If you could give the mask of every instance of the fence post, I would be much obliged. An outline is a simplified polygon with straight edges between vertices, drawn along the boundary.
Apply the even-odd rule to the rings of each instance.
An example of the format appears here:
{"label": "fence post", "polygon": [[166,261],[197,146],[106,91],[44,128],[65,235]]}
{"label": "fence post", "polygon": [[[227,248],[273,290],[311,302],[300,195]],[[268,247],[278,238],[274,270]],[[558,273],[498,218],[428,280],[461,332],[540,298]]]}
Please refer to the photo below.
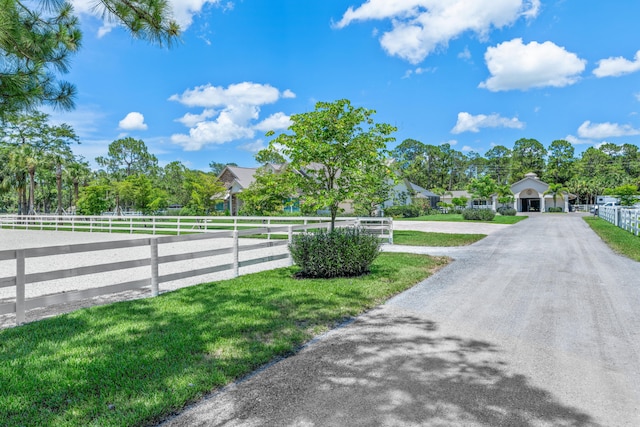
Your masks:
{"label": "fence post", "polygon": [[393,220],[391,217],[389,220],[389,227],[388,231],[389,235],[389,244],[393,244]]}
{"label": "fence post", "polygon": [[152,296],[155,297],[159,295],[159,284],[158,280],[159,276],[158,269],[158,244],[157,239],[151,237],[150,242],[150,247],[151,279],[151,286]]}
{"label": "fence post", "polygon": [[[293,240],[293,225],[289,225],[288,228],[288,241],[289,245],[291,245]],[[290,248],[289,251],[289,255],[288,259],[289,265],[290,266],[294,265],[293,257],[292,256]]]}
{"label": "fence post", "polygon": [[239,244],[238,231],[237,229],[233,231],[233,276],[234,278],[239,276]]}
{"label": "fence post", "polygon": [[177,231],[177,235],[180,235],[180,217],[178,217],[177,220],[177,225],[176,223]]}
{"label": "fence post", "polygon": [[16,324],[19,325],[25,323],[25,250],[16,250]]}

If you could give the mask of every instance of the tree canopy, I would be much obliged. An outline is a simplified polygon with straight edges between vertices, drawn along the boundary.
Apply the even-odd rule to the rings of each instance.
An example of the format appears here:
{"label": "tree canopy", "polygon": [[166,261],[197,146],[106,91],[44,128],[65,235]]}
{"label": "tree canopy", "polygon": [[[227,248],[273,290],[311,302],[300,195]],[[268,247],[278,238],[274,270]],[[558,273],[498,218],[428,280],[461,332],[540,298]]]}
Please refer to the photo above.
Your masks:
{"label": "tree canopy", "polygon": [[[76,90],[72,83],[60,79],[60,75],[68,72],[71,57],[81,46],[82,34],[71,4],[63,0],[0,0],[0,53],[4,59],[0,62],[0,119],[8,113],[35,109],[44,104],[68,110],[73,108]],[[105,19],[121,23],[133,36],[161,45],[171,45],[179,35],[179,27],[171,18],[169,3],[165,0],[97,0],[95,6]]]}
{"label": "tree canopy", "polygon": [[370,194],[371,189],[384,185],[391,176],[386,160],[386,148],[388,143],[394,140],[392,134],[397,129],[389,124],[377,123],[373,120],[374,110],[353,107],[349,100],[342,99],[334,102],[317,102],[314,111],[291,116],[292,125],[288,128],[290,133],[282,133],[272,140],[264,154],[264,158],[276,152],[288,160],[287,176],[301,195],[301,205],[313,211],[325,209],[329,211],[333,225],[341,204]]}

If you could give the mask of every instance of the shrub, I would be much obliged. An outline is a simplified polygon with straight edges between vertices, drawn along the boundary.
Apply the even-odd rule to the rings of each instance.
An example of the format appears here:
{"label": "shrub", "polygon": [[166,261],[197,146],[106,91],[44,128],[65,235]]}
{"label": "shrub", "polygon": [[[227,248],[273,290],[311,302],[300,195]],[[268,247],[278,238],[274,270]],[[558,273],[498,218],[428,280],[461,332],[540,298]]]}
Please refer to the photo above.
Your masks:
{"label": "shrub", "polygon": [[465,220],[472,220],[489,221],[493,220],[495,216],[495,212],[490,209],[466,209],[462,211],[462,215]]}
{"label": "shrub", "polygon": [[417,217],[423,214],[423,210],[419,206],[415,205],[401,205],[395,206],[388,207],[384,209],[385,216],[410,218]]}
{"label": "shrub", "polygon": [[563,212],[563,208],[561,207],[549,207],[547,210],[548,212],[553,213],[559,212]]}
{"label": "shrub", "polygon": [[497,210],[497,211],[500,215],[507,216],[515,216],[517,212],[516,209],[515,209],[511,207],[499,207]]}
{"label": "shrub", "polygon": [[363,228],[337,228],[330,232],[324,229],[309,233],[295,235],[289,248],[294,261],[300,268],[299,277],[314,278],[326,278],[358,276],[369,272],[369,268],[379,253],[380,241],[375,235],[368,234]]}

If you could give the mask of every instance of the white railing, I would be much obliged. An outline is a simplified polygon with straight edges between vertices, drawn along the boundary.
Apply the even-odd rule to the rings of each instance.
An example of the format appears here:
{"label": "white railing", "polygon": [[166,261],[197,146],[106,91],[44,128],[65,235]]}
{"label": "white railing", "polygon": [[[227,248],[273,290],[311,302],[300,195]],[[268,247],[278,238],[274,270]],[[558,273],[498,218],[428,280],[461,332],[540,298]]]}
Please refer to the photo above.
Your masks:
{"label": "white railing", "polygon": [[617,226],[638,236],[640,235],[640,209],[627,209],[619,207],[620,206],[606,207],[600,206],[598,210],[598,216],[607,221]]}
{"label": "white railing", "polygon": [[[174,234],[178,235],[198,233],[216,233],[227,230],[243,230],[267,226],[267,238],[271,238],[271,233],[278,233],[271,228],[292,225],[325,224],[331,220],[327,217],[250,217],[202,216],[196,217],[174,216],[68,216],[46,215],[0,215],[0,228],[66,231],[73,231],[142,234]],[[377,230],[380,238],[393,242],[393,223],[391,218],[361,218],[341,217],[336,221],[353,221],[369,230]]]}
{"label": "white railing", "polygon": [[[24,323],[26,310],[86,299],[98,296],[142,288],[150,286],[153,297],[159,295],[161,283],[230,270],[233,277],[238,277],[240,268],[261,263],[287,259],[291,265],[293,261],[289,252],[241,260],[240,253],[246,251],[252,251],[279,246],[286,246],[292,239],[293,233],[313,229],[327,228],[331,225],[325,221],[282,226],[254,227],[249,229],[217,230],[216,232],[169,236],[162,236],[114,241],[0,251],[0,261],[8,261],[15,260],[15,274],[8,277],[0,277],[0,288],[15,287],[15,301],[0,303],[0,315],[15,313],[17,325]],[[146,278],[98,287],[37,296],[30,298],[25,297],[27,285],[42,286],[41,282],[46,282],[101,273],[132,269],[141,267],[148,267]],[[27,273],[25,266],[27,259],[75,254],[82,259],[90,253],[111,250],[130,250],[141,247],[148,247],[148,257],[140,259],[132,259],[128,256],[126,261],[109,262],[55,270]],[[159,265],[208,257],[218,256],[224,254],[232,254],[232,262],[159,275]],[[227,244],[217,248],[159,256],[159,246],[180,242],[192,242],[206,239],[223,239]],[[251,241],[244,239],[242,246],[239,243],[241,237],[262,236],[271,233],[287,234],[287,239]],[[337,221],[336,226],[343,227],[356,225],[359,221],[353,219]]]}

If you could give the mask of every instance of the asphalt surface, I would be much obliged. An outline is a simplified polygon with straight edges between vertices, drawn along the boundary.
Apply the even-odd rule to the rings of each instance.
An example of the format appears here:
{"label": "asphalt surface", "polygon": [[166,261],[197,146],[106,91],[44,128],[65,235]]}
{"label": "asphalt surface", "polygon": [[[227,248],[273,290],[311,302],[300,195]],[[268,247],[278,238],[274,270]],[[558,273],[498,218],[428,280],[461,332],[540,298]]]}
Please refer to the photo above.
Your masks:
{"label": "asphalt surface", "polygon": [[[573,215],[538,215],[492,234],[475,244],[455,252],[456,261],[422,283],[350,323],[315,340],[296,355],[279,362],[207,398],[161,425],[165,426],[193,426],[640,426],[640,264],[613,253],[588,227],[579,216]],[[435,247],[434,253],[447,249]]]}

